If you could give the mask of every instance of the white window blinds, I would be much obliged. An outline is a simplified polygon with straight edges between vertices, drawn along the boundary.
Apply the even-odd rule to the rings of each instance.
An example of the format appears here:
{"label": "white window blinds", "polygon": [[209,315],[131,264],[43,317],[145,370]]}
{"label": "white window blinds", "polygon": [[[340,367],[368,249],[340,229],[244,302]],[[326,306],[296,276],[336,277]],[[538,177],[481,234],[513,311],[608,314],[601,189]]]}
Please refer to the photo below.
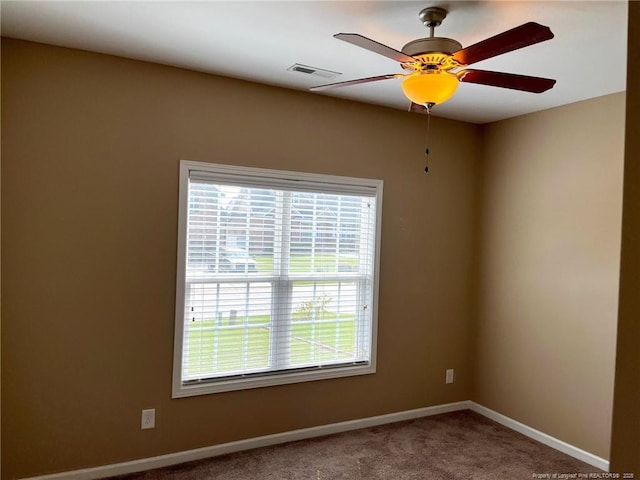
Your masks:
{"label": "white window blinds", "polygon": [[176,357],[180,359],[174,371],[174,396],[220,391],[372,372],[375,366],[376,238],[382,182],[183,162],[181,194],[182,198],[176,331]]}

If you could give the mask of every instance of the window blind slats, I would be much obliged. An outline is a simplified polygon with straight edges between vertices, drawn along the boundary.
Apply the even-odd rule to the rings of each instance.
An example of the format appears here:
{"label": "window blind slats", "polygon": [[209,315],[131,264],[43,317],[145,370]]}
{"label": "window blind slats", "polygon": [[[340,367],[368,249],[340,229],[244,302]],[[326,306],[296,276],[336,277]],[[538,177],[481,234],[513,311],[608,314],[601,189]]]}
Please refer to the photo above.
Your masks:
{"label": "window blind slats", "polygon": [[316,368],[340,368],[370,363],[372,348],[372,313],[376,224],[376,191],[369,186],[241,177],[237,175],[190,171],[188,182],[186,225],[183,312],[182,318],[181,385],[278,374]]}
{"label": "window blind slats", "polygon": [[[367,183],[358,184],[356,179],[346,179],[342,182],[326,180],[310,181],[302,179],[282,178],[276,171],[275,176],[263,175],[244,175],[240,176],[236,174],[213,173],[202,171],[194,170],[189,172],[190,179],[204,183],[208,182],[219,185],[238,186],[249,188],[259,188],[266,185],[284,191],[298,191],[317,192],[321,193],[329,191],[338,193],[372,197],[376,196],[376,189]],[[324,176],[318,175],[318,179]]]}

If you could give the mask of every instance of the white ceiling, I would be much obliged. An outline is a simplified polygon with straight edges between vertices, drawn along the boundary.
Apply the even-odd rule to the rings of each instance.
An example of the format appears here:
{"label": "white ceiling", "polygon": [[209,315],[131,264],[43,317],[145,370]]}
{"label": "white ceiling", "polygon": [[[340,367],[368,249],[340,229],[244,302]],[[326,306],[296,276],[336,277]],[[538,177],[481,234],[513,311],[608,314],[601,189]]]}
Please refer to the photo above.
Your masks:
{"label": "white ceiling", "polygon": [[[474,68],[553,78],[558,82],[552,90],[537,94],[463,83],[451,100],[434,108],[434,115],[477,123],[485,123],[625,90],[626,68],[627,1],[435,1],[421,2],[409,1],[225,1],[132,2],[126,1],[1,1],[1,35],[10,37],[128,57],[300,90],[325,83],[402,72],[394,61],[333,38],[334,33],[359,33],[399,50],[410,40],[428,36],[428,31],[418,19],[419,11],[428,6],[442,6],[450,12],[435,36],[455,38],[465,47],[529,21],[534,21],[550,27],[555,39],[474,64]],[[401,92],[400,81],[393,79],[325,91],[321,93],[406,110],[409,103]],[[328,80],[286,70],[295,63],[341,72],[339,78]]]}

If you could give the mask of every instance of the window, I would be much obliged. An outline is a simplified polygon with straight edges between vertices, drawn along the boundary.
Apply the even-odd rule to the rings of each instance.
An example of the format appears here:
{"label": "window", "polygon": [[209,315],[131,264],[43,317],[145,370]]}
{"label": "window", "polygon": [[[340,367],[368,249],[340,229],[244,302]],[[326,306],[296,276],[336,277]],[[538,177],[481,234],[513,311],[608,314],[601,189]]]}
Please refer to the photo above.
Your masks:
{"label": "window", "polygon": [[182,161],[181,166],[173,397],[178,397],[337,377],[375,373],[378,259],[382,192],[382,181]]}

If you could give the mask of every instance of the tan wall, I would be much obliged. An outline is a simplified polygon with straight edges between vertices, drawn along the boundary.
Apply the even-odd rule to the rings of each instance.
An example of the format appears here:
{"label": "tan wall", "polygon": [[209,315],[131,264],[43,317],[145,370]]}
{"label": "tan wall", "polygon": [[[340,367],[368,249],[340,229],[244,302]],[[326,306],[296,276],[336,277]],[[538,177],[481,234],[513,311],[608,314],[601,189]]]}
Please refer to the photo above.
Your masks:
{"label": "tan wall", "polygon": [[[113,57],[4,39],[2,61],[2,470],[7,479],[125,461],[283,431],[467,399],[470,395],[469,362],[470,275],[475,193],[481,136],[477,126],[438,119],[432,122],[432,174],[422,174],[426,118],[392,110]],[[384,179],[378,354],[378,374],[172,400],[171,385],[175,286],[178,162],[184,159]],[[157,429],[140,431],[141,408],[157,408]],[[456,384],[444,385],[445,368],[456,368]]]}
{"label": "tan wall", "polygon": [[611,453],[611,472],[635,472],[636,478],[640,476],[640,298],[640,209],[640,127],[637,114],[640,110],[640,3],[629,1],[627,89],[624,190],[624,201],[622,235],[622,255],[615,391]]}
{"label": "tan wall", "polygon": [[474,380],[474,399],[483,405],[601,457],[609,457],[619,266],[625,101],[624,94],[616,94],[495,123],[486,127],[481,222],[478,314]]}
{"label": "tan wall", "polygon": [[[2,372],[1,363],[2,356],[1,352],[2,336],[1,337],[2,327],[1,304],[1,239],[0,242],[0,426],[2,423],[2,418],[1,411],[2,413],[1,404],[2,393],[1,386],[1,370]],[[2,478],[1,461],[1,454],[2,450],[1,441],[1,427],[0,429],[0,479]],[[0,213],[1,211],[1,154],[0,156]],[[1,238],[1,212],[0,214],[0,240]],[[0,139],[1,137],[1,125],[0,127]],[[1,65],[0,67],[0,73],[1,71]],[[1,64],[1,57],[0,62]],[[0,77],[1,79],[1,72]]]}

